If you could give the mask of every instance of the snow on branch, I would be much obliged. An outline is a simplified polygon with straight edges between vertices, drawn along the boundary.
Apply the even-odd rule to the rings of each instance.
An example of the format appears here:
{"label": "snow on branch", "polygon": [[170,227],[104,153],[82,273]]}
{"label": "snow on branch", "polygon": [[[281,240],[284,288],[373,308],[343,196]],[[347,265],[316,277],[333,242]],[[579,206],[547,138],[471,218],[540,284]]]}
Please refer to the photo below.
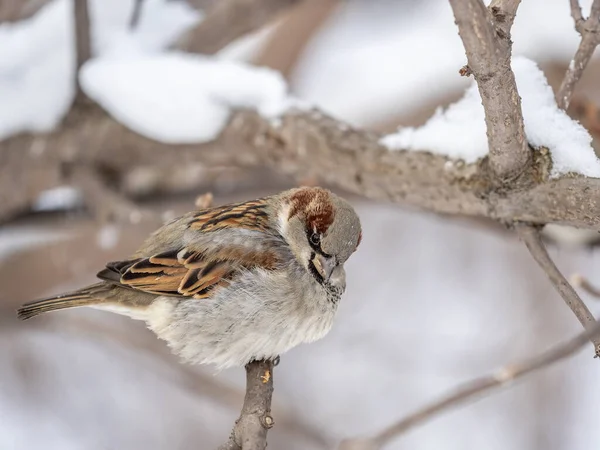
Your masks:
{"label": "snow on branch", "polygon": [[[481,0],[449,0],[458,26],[459,34],[465,47],[469,70],[475,78],[484,106],[489,148],[489,163],[492,173],[500,184],[514,180],[524,172],[530,164],[531,156],[525,136],[520,98],[517,89],[514,75],[510,67],[512,44],[510,33],[511,24],[520,1],[503,2],[495,1],[488,10]],[[508,13],[502,8],[510,8]]]}
{"label": "snow on branch", "polygon": [[[556,104],[553,92],[543,73],[534,62],[523,57],[515,57],[511,63],[522,100],[522,107],[526,137],[530,145],[537,149],[546,148],[550,150],[552,161],[551,177],[557,177],[570,173],[576,173],[592,177],[600,177],[600,161],[595,154],[591,145],[592,137],[579,123],[572,119]],[[392,150],[402,149],[421,150],[422,149],[454,159],[460,159],[467,163],[474,163],[488,154],[488,142],[484,117],[484,109],[475,83],[473,83],[461,100],[442,111],[441,108],[423,127],[413,128],[401,128],[398,132],[384,137],[381,142]]]}
{"label": "snow on branch", "polygon": [[[521,141],[525,139],[520,98],[516,87],[514,74],[511,67],[511,55],[510,26],[506,26],[507,14],[501,7],[510,9],[508,16],[514,18],[520,0],[493,1],[488,10],[480,0],[470,0],[463,2],[456,0],[449,0],[454,12],[460,35],[465,47],[470,69],[474,74],[481,97],[486,117],[486,127],[490,154],[489,159],[492,170],[496,176],[504,176],[504,183],[508,176],[518,174],[520,180],[514,179],[508,189],[516,189],[520,183],[535,182],[535,175],[527,170],[531,164],[529,156],[524,160],[519,159],[522,151]],[[533,258],[545,272],[567,305],[585,328],[593,327],[596,321],[583,301],[552,261],[548,253],[536,227],[526,220],[521,223],[514,219],[518,233],[524,240]],[[538,131],[552,137],[553,127],[558,123],[550,118],[564,117],[555,111],[544,121],[546,126]],[[554,157],[559,163],[573,159],[569,154],[554,153]],[[596,356],[600,355],[599,339],[592,339]],[[592,11],[600,7],[600,0],[595,0]],[[500,136],[503,140],[503,147],[495,147]],[[552,104],[553,100],[546,99],[545,104]],[[528,83],[526,89],[531,89]],[[558,170],[564,169],[559,165]]]}
{"label": "snow on branch", "polygon": [[288,96],[286,83],[280,74],[269,69],[253,67],[242,63],[218,60],[198,55],[172,52],[154,55],[122,58],[100,58],[91,61],[82,68],[80,78],[84,91],[110,114],[130,129],[159,142],[175,144],[202,143],[216,139],[229,119],[233,109],[250,109],[258,111],[265,118],[272,120],[297,103]]}

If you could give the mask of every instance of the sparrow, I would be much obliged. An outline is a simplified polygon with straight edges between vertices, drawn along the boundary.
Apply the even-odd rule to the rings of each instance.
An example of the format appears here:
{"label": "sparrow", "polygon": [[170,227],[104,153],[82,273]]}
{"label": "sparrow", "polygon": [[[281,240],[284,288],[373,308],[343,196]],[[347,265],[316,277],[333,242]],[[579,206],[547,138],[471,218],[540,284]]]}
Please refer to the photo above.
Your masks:
{"label": "sparrow", "polygon": [[316,341],[329,333],[340,300],[346,286],[344,264],[357,248],[362,235],[359,217],[347,201],[320,187],[303,187],[289,190],[272,196],[190,212],[169,222],[153,233],[130,258],[108,263],[97,275],[99,282],[76,291],[24,304],[17,312],[18,317],[24,320],[45,312],[86,306],[117,313],[142,321],[184,361],[193,364],[212,364],[220,369],[244,365],[253,360],[274,359],[299,344]]}

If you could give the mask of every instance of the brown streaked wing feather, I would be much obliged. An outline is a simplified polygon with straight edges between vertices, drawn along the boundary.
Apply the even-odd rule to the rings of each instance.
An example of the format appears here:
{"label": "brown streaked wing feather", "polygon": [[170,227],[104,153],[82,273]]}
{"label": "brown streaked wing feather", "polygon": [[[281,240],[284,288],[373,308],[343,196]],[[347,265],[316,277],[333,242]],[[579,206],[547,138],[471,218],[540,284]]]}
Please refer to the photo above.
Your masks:
{"label": "brown streaked wing feather", "polygon": [[196,229],[205,232],[215,231],[227,228],[241,228],[265,232],[270,228],[268,218],[266,198],[256,200],[216,207],[200,211],[195,214],[189,225],[191,229]]}
{"label": "brown streaked wing feather", "polygon": [[114,282],[126,287],[160,295],[200,298],[207,298],[214,289],[228,285],[235,272],[241,268],[248,268],[260,267],[270,270],[275,269],[277,262],[277,258],[274,252],[262,250],[250,251],[240,248],[228,248],[209,258],[201,252],[196,252],[185,249],[173,250],[148,257],[134,260],[109,263],[106,268],[97,275],[104,280]]}

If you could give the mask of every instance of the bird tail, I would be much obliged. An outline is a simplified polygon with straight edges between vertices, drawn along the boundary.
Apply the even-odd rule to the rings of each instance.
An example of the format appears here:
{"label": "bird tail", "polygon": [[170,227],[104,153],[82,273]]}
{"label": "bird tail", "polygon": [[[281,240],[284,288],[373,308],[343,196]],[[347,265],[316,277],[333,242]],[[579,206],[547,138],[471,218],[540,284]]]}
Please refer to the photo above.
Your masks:
{"label": "bird tail", "polygon": [[22,320],[26,320],[43,313],[64,309],[83,306],[89,306],[96,305],[105,301],[100,294],[106,291],[108,287],[106,283],[98,283],[82,289],[68,293],[42,299],[33,301],[25,304],[17,310],[17,317]]}

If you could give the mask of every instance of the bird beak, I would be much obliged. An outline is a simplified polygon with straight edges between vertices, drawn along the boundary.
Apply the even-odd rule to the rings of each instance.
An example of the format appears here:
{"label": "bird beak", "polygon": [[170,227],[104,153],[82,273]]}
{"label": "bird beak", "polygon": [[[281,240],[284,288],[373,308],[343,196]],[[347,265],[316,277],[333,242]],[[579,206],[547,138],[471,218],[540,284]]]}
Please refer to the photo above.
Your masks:
{"label": "bird beak", "polygon": [[335,261],[335,258],[331,257],[328,258],[324,256],[319,254],[320,255],[316,255],[313,261],[315,267],[324,280],[328,281],[330,278],[333,271],[337,265]]}

